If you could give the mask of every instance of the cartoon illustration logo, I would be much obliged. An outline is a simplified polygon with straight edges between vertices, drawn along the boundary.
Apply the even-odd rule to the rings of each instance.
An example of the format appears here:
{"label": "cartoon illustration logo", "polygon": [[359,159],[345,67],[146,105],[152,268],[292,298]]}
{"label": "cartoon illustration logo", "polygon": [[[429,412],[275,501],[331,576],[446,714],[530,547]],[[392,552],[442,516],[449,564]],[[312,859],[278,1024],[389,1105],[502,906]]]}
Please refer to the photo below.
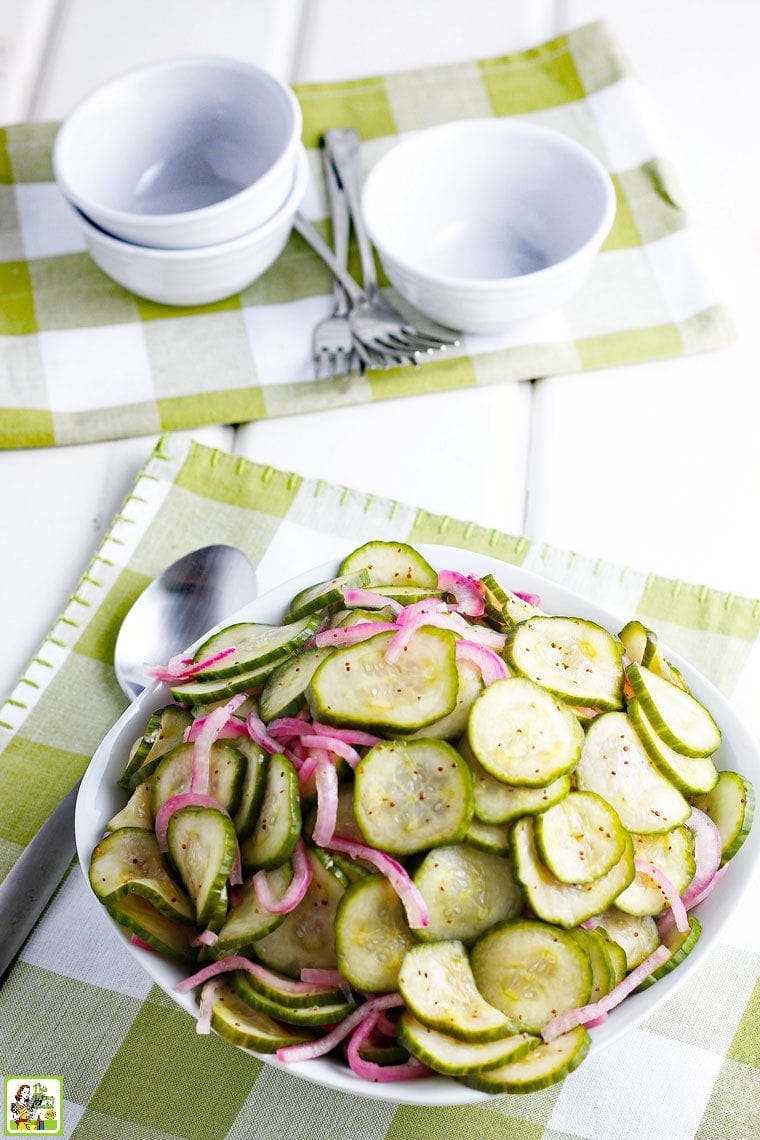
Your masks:
{"label": "cartoon illustration logo", "polygon": [[50,1135],[62,1135],[62,1079],[55,1077],[5,1077],[5,1105],[4,1136],[15,1136],[32,1132]]}

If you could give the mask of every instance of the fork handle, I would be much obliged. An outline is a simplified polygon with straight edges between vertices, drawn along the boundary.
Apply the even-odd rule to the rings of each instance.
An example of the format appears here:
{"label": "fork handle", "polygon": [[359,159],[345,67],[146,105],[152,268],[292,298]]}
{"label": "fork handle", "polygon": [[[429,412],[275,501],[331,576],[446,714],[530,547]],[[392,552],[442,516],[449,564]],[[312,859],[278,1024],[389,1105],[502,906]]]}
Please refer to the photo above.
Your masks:
{"label": "fork handle", "polygon": [[[325,152],[324,170],[325,182],[331,214],[334,252],[337,260],[344,268],[348,268],[350,225],[350,216],[347,203],[338,181],[334,166],[328,155]],[[334,300],[337,313],[344,313],[347,308],[347,299],[345,290],[337,278],[334,285]]]}
{"label": "fork handle", "polygon": [[364,290],[371,297],[379,292],[378,281],[372,246],[364,224],[361,209],[361,178],[360,139],[356,130],[343,128],[331,128],[324,133],[324,140],[328,158],[332,163],[350,213],[359,252],[362,271]]}
{"label": "fork handle", "polygon": [[319,233],[302,214],[297,213],[294,219],[293,227],[322,259],[346,291],[351,302],[355,305],[366,300],[366,294],[344,266],[340,264],[332,250]]}

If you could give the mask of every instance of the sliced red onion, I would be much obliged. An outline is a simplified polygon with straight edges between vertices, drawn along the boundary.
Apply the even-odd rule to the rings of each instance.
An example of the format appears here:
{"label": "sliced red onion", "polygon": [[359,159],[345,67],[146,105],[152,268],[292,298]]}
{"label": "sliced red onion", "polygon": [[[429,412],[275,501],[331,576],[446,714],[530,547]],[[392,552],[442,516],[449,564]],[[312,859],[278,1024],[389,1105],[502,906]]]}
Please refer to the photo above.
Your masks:
{"label": "sliced red onion", "polygon": [[296,767],[300,767],[300,760],[292,751],[284,747],[282,743],[274,738],[268,731],[267,727],[256,712],[252,710],[248,715],[246,723],[251,739],[270,754],[283,754],[294,763]]}
{"label": "sliced red onion", "polygon": [[267,727],[267,731],[272,738],[280,738],[287,739],[298,738],[313,731],[310,722],[304,717],[281,717],[271,721]]}
{"label": "sliced red onion", "polygon": [[600,924],[600,920],[599,916],[593,916],[588,919],[580,923],[580,926],[586,929],[593,930]]}
{"label": "sliced red onion", "polygon": [[313,840],[316,845],[322,847],[329,845],[334,833],[337,820],[338,802],[338,775],[334,764],[328,757],[320,757],[317,762],[315,770],[315,777],[317,796],[317,813],[312,835]]}
{"label": "sliced red onion", "polygon": [[383,632],[396,631],[395,623],[366,621],[368,622],[359,622],[354,625],[326,629],[317,633],[314,638],[314,643],[318,648],[344,647],[359,643]]}
{"label": "sliced red onion", "polygon": [[505,662],[493,651],[468,640],[462,639],[456,642],[456,657],[458,661],[467,661],[475,665],[480,671],[484,685],[487,686],[500,679],[505,679],[509,677],[509,672]]}
{"label": "sliced red onion", "polygon": [[[314,775],[320,757],[314,749],[311,754],[305,757],[300,768],[298,773],[299,779],[299,788],[302,792],[308,780]],[[324,753],[325,758],[328,753]]]}
{"label": "sliced red onion", "polygon": [[485,596],[485,588],[480,578],[467,576],[452,570],[445,570],[438,573],[438,587],[443,591],[452,595],[455,599],[455,608],[461,614],[472,617],[479,617],[483,615],[485,608],[484,600]]}
{"label": "sliced red onion", "polygon": [[359,588],[343,588],[343,595],[346,606],[350,608],[379,609],[390,608],[392,612],[398,613],[404,608],[402,604],[392,599],[370,590]]}
{"label": "sliced red onion", "polygon": [[159,849],[163,852],[168,851],[167,838],[168,823],[171,817],[175,812],[185,807],[197,806],[217,810],[225,815],[229,814],[224,806],[214,797],[207,794],[190,791],[169,797],[161,806],[156,814],[154,827]]}
{"label": "sliced red onion", "polygon": [[345,990],[350,989],[350,984],[344,976],[336,969],[312,967],[303,967],[300,972],[300,979],[303,983],[320,986]]}
{"label": "sliced red onion", "polygon": [[[266,985],[276,986],[284,992],[294,995],[313,993],[315,989],[314,984],[290,979],[274,973],[263,966],[241,955],[230,955],[208,964],[195,973],[183,979],[174,986],[175,991],[181,993],[187,992],[203,984],[210,979],[220,974],[237,970],[243,970],[257,978]],[[326,992],[333,990],[334,986],[324,986]]]}
{"label": "sliced red onion", "polygon": [[208,793],[210,774],[210,759],[211,747],[226,724],[231,714],[226,705],[217,708],[202,718],[202,724],[200,729],[193,739],[192,772],[190,790],[203,794]]}
{"label": "sliced red onion", "polygon": [[315,733],[331,736],[353,746],[364,746],[371,747],[380,742],[382,738],[365,731],[351,728],[339,728],[314,721],[311,727]]}
{"label": "sliced red onion", "polygon": [[323,1037],[301,1044],[283,1047],[276,1052],[277,1059],[285,1063],[293,1063],[312,1059],[327,1054],[356,1028],[368,1015],[376,1010],[404,1006],[404,999],[397,992],[370,998],[345,1018]]}
{"label": "sliced red onion", "polygon": [[346,1056],[350,1068],[355,1074],[363,1079],[375,1082],[390,1082],[432,1075],[432,1070],[417,1058],[411,1057],[403,1063],[390,1065],[382,1065],[362,1058],[360,1051],[377,1027],[380,1011],[376,1010],[366,1015],[353,1031],[348,1043]]}
{"label": "sliced red onion", "polygon": [[722,841],[717,827],[708,814],[693,806],[691,813],[685,824],[694,834],[695,873],[683,896],[683,902],[687,909],[691,909],[703,895],[704,891],[719,870],[722,854]]}
{"label": "sliced red onion", "polygon": [[137,947],[157,954],[156,948],[136,934],[132,933],[130,937],[130,942]]}
{"label": "sliced red onion", "polygon": [[[245,723],[234,717],[234,714],[247,698],[247,693],[241,693],[233,696],[229,701],[213,710],[209,713],[196,718],[184,736],[185,741],[194,741],[204,732],[208,730],[209,718],[213,718],[211,723],[216,724],[221,721],[222,725],[217,734],[217,739],[228,727],[230,731],[230,737],[247,734]],[[224,711],[227,715],[228,720],[224,721],[222,715]],[[234,718],[234,724],[230,723]]]}
{"label": "sliced red onion", "polygon": [[193,665],[192,658],[176,655],[169,660],[166,665],[143,665],[144,674],[156,680],[172,683],[189,679],[237,651],[235,646],[230,646],[207,658]]}
{"label": "sliced red onion", "polygon": [[690,929],[690,925],[685,905],[671,879],[655,864],[647,860],[636,858],[633,863],[636,871],[645,875],[653,880],[665,896],[673,915],[673,919],[678,930],[684,933]]}
{"label": "sliced red onion", "polygon": [[468,633],[471,628],[465,620],[455,613],[420,613],[414,620],[401,623],[386,647],[384,657],[389,664],[395,664],[401,659],[415,633],[424,627],[433,627],[445,629],[459,634]]}
{"label": "sliced red onion", "polygon": [[445,602],[438,598],[425,598],[417,602],[411,603],[403,607],[396,619],[398,628],[410,624],[416,624],[421,616],[436,614],[447,614],[449,610]]}
{"label": "sliced red onion", "polygon": [[210,929],[206,929],[193,940],[191,944],[195,947],[205,946],[210,948],[218,941],[219,935],[211,930]]}
{"label": "sliced red onion", "polygon": [[528,604],[539,608],[541,604],[541,598],[539,594],[514,591],[515,596],[519,598]]}
{"label": "sliced red onion", "polygon": [[647,958],[631,971],[608,993],[595,1002],[563,1012],[550,1020],[540,1032],[544,1041],[548,1042],[581,1024],[588,1025],[617,1006],[627,997],[648,977],[670,958],[671,950],[662,943]]}
{"label": "sliced red onion", "polygon": [[312,871],[303,840],[299,837],[291,857],[293,876],[285,892],[279,897],[272,892],[267,872],[263,870],[257,871],[252,880],[257,900],[264,909],[273,914],[288,913],[296,908],[305,895],[312,880]]}
{"label": "sliced red onion", "polygon": [[324,733],[309,735],[304,735],[301,739],[302,744],[307,748],[318,748],[331,752],[347,761],[352,768],[356,767],[361,759],[359,753],[350,745],[337,736]]}
{"label": "sliced red onion", "polygon": [[201,992],[199,1003],[199,1014],[196,1024],[196,1033],[202,1035],[206,1035],[210,1033],[211,1029],[211,1019],[213,1007],[214,995],[216,990],[220,984],[219,980],[215,979],[205,983]]}
{"label": "sliced red onion", "polygon": [[361,843],[339,837],[333,836],[329,844],[330,849],[343,853],[354,859],[368,861],[386,876],[401,900],[404,907],[409,925],[413,929],[425,928],[429,923],[427,907],[423,897],[416,885],[402,866],[384,852]]}

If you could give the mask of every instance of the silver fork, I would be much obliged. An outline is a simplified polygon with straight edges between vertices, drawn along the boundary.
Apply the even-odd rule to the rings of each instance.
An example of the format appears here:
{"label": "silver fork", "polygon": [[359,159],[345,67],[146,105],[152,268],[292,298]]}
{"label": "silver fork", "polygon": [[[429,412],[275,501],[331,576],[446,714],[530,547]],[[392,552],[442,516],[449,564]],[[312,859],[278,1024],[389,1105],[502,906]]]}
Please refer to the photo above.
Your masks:
{"label": "silver fork", "polygon": [[[313,332],[312,349],[316,378],[346,378],[354,366],[361,367],[363,363],[357,350],[349,320],[349,301],[344,287],[336,277],[334,287],[332,313],[317,324]],[[341,195],[333,165],[325,155],[324,170],[331,215],[335,258],[340,265],[347,269],[350,225],[350,218],[345,201]]]}
{"label": "silver fork", "polygon": [[356,130],[335,128],[325,132],[324,141],[328,162],[332,165],[349,212],[360,255],[365,299],[354,304],[350,317],[356,344],[381,354],[392,361],[418,363],[419,357],[459,345],[459,339],[446,329],[437,333],[425,331],[410,325],[404,316],[384,298],[379,287],[371,242],[363,223],[360,198],[360,140]]}

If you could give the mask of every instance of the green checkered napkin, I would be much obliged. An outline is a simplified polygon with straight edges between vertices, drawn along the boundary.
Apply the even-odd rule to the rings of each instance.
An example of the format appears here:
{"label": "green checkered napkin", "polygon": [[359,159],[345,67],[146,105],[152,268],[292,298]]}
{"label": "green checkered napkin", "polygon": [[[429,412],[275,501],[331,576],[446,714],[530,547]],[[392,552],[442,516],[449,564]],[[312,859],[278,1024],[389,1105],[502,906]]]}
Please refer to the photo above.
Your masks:
{"label": "green checkered napkin", "polygon": [[[564,1084],[531,1095],[495,1097],[475,1106],[424,1109],[328,1091],[262,1064],[215,1036],[197,1037],[192,1020],[155,987],[118,940],[77,867],[73,868],[0,989],[0,1071],[6,1074],[61,1075],[64,1084],[66,1135],[81,1140],[424,1140],[556,1140],[582,1137],[598,1140],[757,1140],[760,1130],[760,941],[745,918],[682,989],[645,1023],[583,1064]],[[738,702],[750,703],[760,680],[760,603],[577,556],[467,523],[253,463],[170,435],[159,443],[56,626],[0,712],[0,863],[5,871],[76,778],[125,702],[112,672],[111,657],[119,621],[144,586],[173,559],[208,542],[229,542],[243,547],[256,567],[261,590],[375,537],[450,544],[530,568],[620,612],[637,613]]]}
{"label": "green checkered napkin", "polygon": [[317,146],[320,134],[330,126],[351,125],[362,134],[365,164],[370,167],[400,134],[455,119],[518,115],[568,134],[595,153],[613,174],[618,198],[617,219],[585,287],[560,313],[500,336],[465,337],[460,351],[416,370],[409,367],[355,377],[340,387],[313,378],[310,344],[313,325],[331,310],[332,277],[298,235],[293,235],[274,267],[241,294],[207,307],[176,309],[138,299],[104,276],[86,254],[83,238],[52,180],[50,153],[55,124],[22,124],[0,131],[0,446],[8,448],[53,445],[162,432],[209,423],[234,423],[418,393],[547,376],[684,354],[720,346],[732,337],[730,326],[696,260],[694,240],[672,169],[662,149],[645,94],[605,25],[596,22],[529,51],[492,59],[345,82],[298,87],[313,180],[303,210],[320,223],[328,215]]}

